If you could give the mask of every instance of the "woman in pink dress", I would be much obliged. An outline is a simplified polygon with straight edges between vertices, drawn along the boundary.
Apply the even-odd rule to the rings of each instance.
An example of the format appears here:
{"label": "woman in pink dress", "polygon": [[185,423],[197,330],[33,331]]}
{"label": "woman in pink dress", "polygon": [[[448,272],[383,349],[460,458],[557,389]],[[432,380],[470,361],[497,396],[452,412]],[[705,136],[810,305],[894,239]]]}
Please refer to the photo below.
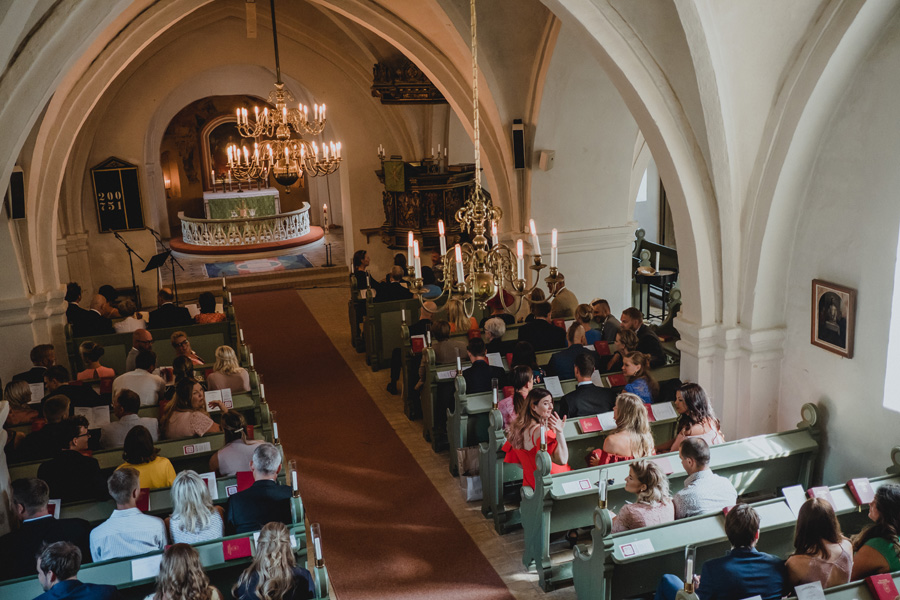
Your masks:
{"label": "woman in pink dress", "polygon": [[552,460],[551,473],[565,472],[571,470],[567,463],[568,459],[568,450],[563,431],[565,418],[561,419],[553,410],[553,400],[551,394],[545,389],[533,389],[527,395],[524,408],[510,427],[507,441],[502,448],[507,454],[504,462],[521,464],[523,471],[523,486],[535,488],[534,473],[536,469],[536,457],[540,448],[541,434],[541,426],[545,426],[546,438],[546,449]]}
{"label": "woman in pink dress", "polygon": [[[161,427],[165,437],[169,439],[203,436],[208,433],[217,433],[221,431],[220,426],[211,419],[207,411],[204,391],[201,385],[193,380],[184,378],[176,384],[176,392],[173,401],[168,404],[160,421]],[[228,410],[220,399],[210,404],[218,405],[223,414]]]}
{"label": "woman in pink dress", "polygon": [[623,392],[617,397],[613,412],[617,427],[612,433],[605,438],[602,449],[595,450],[588,456],[587,461],[590,466],[596,466],[631,460],[635,458],[643,458],[654,454],[653,440],[649,425],[649,420],[646,408],[641,398],[633,394]]}
{"label": "woman in pink dress", "polygon": [[613,519],[612,524],[612,533],[646,527],[673,521],[675,517],[674,504],[670,495],[668,480],[665,474],[657,464],[649,460],[637,460],[631,464],[628,475],[625,481],[625,490],[636,495],[637,502],[624,505]]}
{"label": "woman in pink dress", "polygon": [[534,380],[533,373],[530,367],[523,365],[518,365],[512,371],[512,382],[514,390],[513,394],[498,401],[498,408],[503,418],[503,422],[504,430],[508,432],[510,426],[525,405],[525,400],[527,396],[533,388],[534,384]]}
{"label": "woman in pink dress", "polygon": [[674,405],[675,410],[680,415],[677,427],[676,437],[670,441],[657,446],[657,452],[678,452],[685,438],[692,437],[700,437],[710,446],[723,443],[726,441],[720,429],[720,425],[706,393],[701,386],[695,383],[684,383],[676,394]]}

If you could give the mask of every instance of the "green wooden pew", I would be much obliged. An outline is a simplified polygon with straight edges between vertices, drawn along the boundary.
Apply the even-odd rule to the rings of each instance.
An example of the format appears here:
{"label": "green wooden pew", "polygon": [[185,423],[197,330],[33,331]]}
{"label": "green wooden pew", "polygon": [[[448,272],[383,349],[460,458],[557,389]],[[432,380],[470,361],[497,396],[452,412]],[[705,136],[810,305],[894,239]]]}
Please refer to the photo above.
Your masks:
{"label": "green wooden pew", "polygon": [[375,302],[373,292],[368,289],[366,300],[366,313],[364,321],[364,332],[367,364],[375,371],[389,367],[393,349],[400,347],[402,343],[400,331],[401,319],[401,311],[406,310],[408,319],[419,314],[420,302],[417,298],[384,302]]}
{"label": "green wooden pew", "polygon": [[[521,517],[517,501],[522,480],[522,470],[519,464],[504,462],[505,454],[502,449],[506,441],[500,410],[492,410],[490,414],[489,442],[479,444],[479,461],[483,492],[482,513],[485,517],[493,519],[495,530],[502,535],[521,525]],[[576,424],[578,419],[567,420],[564,431],[569,451],[569,465],[574,469],[583,469],[587,468],[584,458],[595,449],[602,448],[605,439],[612,431],[601,431],[590,433],[581,433]],[[677,426],[677,419],[666,419],[652,422],[650,426],[656,445],[674,438]],[[516,500],[510,506],[506,497],[509,487],[514,487]]]}
{"label": "green wooden pew", "polygon": [[348,301],[348,316],[351,342],[354,348],[359,353],[365,352],[366,347],[363,332],[365,313],[365,296],[357,286],[356,276],[351,272],[349,276],[350,284],[350,295]]}
{"label": "green wooden pew", "polygon": [[[591,525],[598,497],[596,489],[601,469],[615,482],[608,488],[608,507],[615,512],[634,496],[624,491],[624,481],[629,471],[631,461],[550,475],[551,460],[547,452],[538,452],[535,489],[522,487],[520,509],[525,538],[523,564],[527,567],[536,566],[542,588],[548,591],[572,577],[572,561],[552,561],[550,555],[550,534]],[[781,433],[762,435],[712,446],[710,466],[719,475],[729,478],[739,494],[780,489],[785,486],[797,484],[808,486],[811,482],[815,460],[818,456],[820,431],[815,426],[817,415],[814,405],[806,404],[801,411],[804,419],[797,429]],[[682,488],[686,474],[676,453],[664,454],[674,472],[668,476],[672,493]],[[577,485],[580,480],[588,480],[588,490],[567,491],[568,483]]]}
{"label": "green wooden pew", "polygon": [[[724,531],[724,517],[721,512],[693,517],[655,526],[612,534],[609,513],[595,508],[591,547],[580,545],[575,549],[571,570],[578,600],[605,600],[651,594],[664,573],[684,575],[684,548],[688,545],[697,546],[697,573],[700,573],[704,561],[722,556],[731,548]],[[760,516],[760,537],[758,545],[761,551],[786,557],[793,551],[793,537],[796,520],[784,497],[753,504]],[[849,535],[857,532],[868,522],[867,511],[860,509],[846,485],[829,487],[843,533]],[[856,593],[866,589],[863,581],[826,590],[826,596],[831,600],[856,598],[861,600],[870,598],[868,592]],[[654,548],[651,552],[626,557],[621,546],[648,539]],[[900,476],[893,474],[870,479],[872,487],[877,490],[882,484],[900,484]]]}

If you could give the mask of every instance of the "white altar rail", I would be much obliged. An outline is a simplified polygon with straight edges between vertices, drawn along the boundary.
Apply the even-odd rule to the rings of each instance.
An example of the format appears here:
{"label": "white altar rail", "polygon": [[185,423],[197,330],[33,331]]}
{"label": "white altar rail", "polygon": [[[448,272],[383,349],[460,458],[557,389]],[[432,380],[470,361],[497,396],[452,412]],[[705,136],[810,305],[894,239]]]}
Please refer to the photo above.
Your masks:
{"label": "white altar rail", "polygon": [[310,232],[309,212],[310,204],[305,202],[299,210],[272,216],[258,217],[242,217],[230,219],[203,219],[186,217],[182,212],[177,213],[182,225],[183,243],[201,246],[243,246],[288,240],[304,236]]}

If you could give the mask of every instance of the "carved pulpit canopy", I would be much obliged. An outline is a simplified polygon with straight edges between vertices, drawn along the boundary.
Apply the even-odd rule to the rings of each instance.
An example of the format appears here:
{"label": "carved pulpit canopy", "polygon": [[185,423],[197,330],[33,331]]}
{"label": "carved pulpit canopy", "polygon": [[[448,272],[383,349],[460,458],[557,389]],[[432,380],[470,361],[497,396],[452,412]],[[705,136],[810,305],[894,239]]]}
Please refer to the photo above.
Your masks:
{"label": "carved pulpit canopy", "polygon": [[381,98],[381,104],[445,104],[446,101],[441,93],[421,70],[411,61],[404,57],[374,64],[373,75],[372,96]]}

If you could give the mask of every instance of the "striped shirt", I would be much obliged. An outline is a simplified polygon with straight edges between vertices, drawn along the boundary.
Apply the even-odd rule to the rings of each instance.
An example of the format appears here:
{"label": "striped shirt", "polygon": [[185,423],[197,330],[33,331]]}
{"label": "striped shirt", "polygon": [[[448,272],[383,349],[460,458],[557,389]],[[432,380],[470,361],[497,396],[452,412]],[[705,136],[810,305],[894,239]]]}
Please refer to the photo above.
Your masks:
{"label": "striped shirt", "polygon": [[164,550],[167,540],[165,525],[162,519],[144,514],[137,507],[123,510],[115,510],[109,519],[90,532],[90,546],[92,558],[95,562],[140,555],[158,550]]}

